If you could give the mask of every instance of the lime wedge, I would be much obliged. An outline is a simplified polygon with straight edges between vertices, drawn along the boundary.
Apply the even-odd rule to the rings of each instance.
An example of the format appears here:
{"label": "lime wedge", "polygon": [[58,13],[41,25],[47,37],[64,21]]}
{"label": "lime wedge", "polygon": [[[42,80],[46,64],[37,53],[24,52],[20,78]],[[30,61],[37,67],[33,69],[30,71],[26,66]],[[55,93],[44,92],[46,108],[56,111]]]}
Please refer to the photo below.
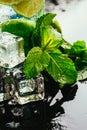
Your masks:
{"label": "lime wedge", "polygon": [[0,0],[0,4],[11,5],[17,4],[21,2],[22,1],[24,0]]}
{"label": "lime wedge", "polygon": [[9,20],[5,22],[4,22],[0,25],[1,27],[2,32],[8,32],[18,36],[20,36],[24,38],[24,47],[25,55],[27,55],[28,51],[32,48],[33,44],[32,46],[31,40],[32,34],[35,28],[35,22],[34,21],[30,21],[25,19],[12,19],[10,20]]}
{"label": "lime wedge", "polygon": [[16,5],[13,5],[14,10],[19,14],[29,18],[33,17],[34,15],[40,11],[43,5],[44,0],[23,0],[23,1]]}

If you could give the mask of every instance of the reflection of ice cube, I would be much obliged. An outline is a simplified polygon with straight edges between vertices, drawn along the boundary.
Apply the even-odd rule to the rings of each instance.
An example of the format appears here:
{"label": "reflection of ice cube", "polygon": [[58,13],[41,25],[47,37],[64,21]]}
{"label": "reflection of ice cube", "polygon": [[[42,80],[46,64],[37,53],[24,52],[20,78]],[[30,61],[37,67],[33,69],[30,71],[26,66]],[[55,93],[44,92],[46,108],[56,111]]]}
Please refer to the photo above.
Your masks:
{"label": "reflection of ice cube", "polygon": [[2,93],[0,93],[0,102],[2,102],[4,98],[4,94]]}
{"label": "reflection of ice cube", "polygon": [[11,34],[7,32],[2,32],[4,33],[0,33],[0,66],[2,66],[6,68],[11,68],[19,64],[20,63],[22,63],[25,59],[24,51],[23,44],[23,38],[21,37],[19,37],[15,35]]}
{"label": "reflection of ice cube", "polygon": [[19,90],[21,94],[32,92],[34,91],[35,87],[35,83],[34,81],[31,85],[30,81],[32,80],[24,80],[20,82],[19,83],[19,89],[21,90]]}

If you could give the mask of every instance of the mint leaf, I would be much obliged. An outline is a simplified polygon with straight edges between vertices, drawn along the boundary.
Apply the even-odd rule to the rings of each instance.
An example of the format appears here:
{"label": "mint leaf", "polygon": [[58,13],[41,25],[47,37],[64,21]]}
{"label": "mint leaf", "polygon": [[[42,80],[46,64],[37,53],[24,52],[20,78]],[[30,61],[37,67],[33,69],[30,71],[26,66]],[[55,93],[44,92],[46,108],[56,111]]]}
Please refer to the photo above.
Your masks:
{"label": "mint leaf", "polygon": [[52,13],[48,13],[44,15],[39,18],[36,23],[36,29],[39,30],[41,30],[39,29],[43,26],[51,25],[53,22],[53,18],[57,15]]}
{"label": "mint leaf", "polygon": [[73,60],[71,60],[66,56],[60,53],[61,52],[57,50],[54,52],[53,50],[53,53],[49,53],[45,51],[42,51],[41,48],[37,47],[35,47],[29,51],[27,58],[24,64],[24,71],[28,79],[29,78],[36,77],[36,75],[44,70],[45,70],[52,76],[55,81],[60,83],[60,87],[62,87],[67,84],[71,84],[75,82],[77,77],[77,73],[74,65],[72,61]]}
{"label": "mint leaf", "polygon": [[81,57],[86,63],[87,61],[87,47],[82,54]]}
{"label": "mint leaf", "polygon": [[77,72],[75,68],[74,64],[71,59],[70,59],[66,56],[62,54],[58,55],[57,53],[55,54],[56,53],[51,53],[50,55],[49,53],[50,61],[50,62],[46,69],[49,74],[53,77],[55,81],[59,82],[61,87],[62,87],[67,84],[71,84],[75,82],[77,78]]}
{"label": "mint leaf", "polygon": [[60,25],[58,21],[59,20],[53,20],[52,24],[51,24],[53,28],[57,30],[57,32],[62,33],[62,30]]}
{"label": "mint leaf", "polygon": [[35,48],[32,48],[29,52],[26,60],[24,64],[24,73],[25,73],[27,78],[37,77],[35,76],[42,71],[48,66],[49,62],[50,59],[45,51],[44,52],[40,49],[42,48],[37,47],[33,47]]}
{"label": "mint leaf", "polygon": [[50,52],[51,50],[56,49],[61,45],[63,41],[62,36],[62,35],[53,28],[51,27],[53,26],[46,26],[42,27],[40,31],[41,41],[41,47],[44,51],[45,48],[45,50]]}
{"label": "mint leaf", "polygon": [[48,13],[44,15],[39,18],[36,22],[36,27],[34,33],[33,31],[32,41],[34,46],[41,46],[41,39],[40,32],[41,28],[49,25],[50,25],[50,27],[53,22],[53,18],[57,15],[52,13]]}
{"label": "mint leaf", "polygon": [[59,48],[62,52],[62,53],[67,54],[69,54],[70,50],[72,46],[72,44],[67,41],[63,38],[63,42]]}
{"label": "mint leaf", "polygon": [[75,65],[78,72],[78,80],[83,80],[87,79],[87,49],[82,53],[81,57],[77,57],[75,61]]}
{"label": "mint leaf", "polygon": [[86,48],[86,43],[83,41],[79,41],[75,42],[72,46],[70,50],[70,54],[73,55],[77,56],[81,56],[84,51]]}
{"label": "mint leaf", "polygon": [[72,55],[73,58],[74,56],[74,60],[76,68],[78,72],[78,79],[76,80],[85,80],[87,77],[87,73],[86,75],[87,69],[86,65],[87,67],[87,52],[86,43],[83,41],[78,41],[76,42],[72,45],[72,46],[70,50],[70,53],[68,54]]}

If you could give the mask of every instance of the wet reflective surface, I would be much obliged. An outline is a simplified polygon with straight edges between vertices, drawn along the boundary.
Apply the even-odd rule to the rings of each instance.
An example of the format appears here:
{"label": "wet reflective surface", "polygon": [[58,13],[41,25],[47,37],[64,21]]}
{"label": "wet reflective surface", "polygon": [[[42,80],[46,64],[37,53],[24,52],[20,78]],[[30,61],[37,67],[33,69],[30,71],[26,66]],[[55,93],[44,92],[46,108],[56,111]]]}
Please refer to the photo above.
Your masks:
{"label": "wet reflective surface", "polygon": [[57,118],[52,119],[51,123],[52,127],[51,130],[80,130],[84,129],[82,130],[87,130],[87,104],[86,100],[87,92],[87,81],[86,81],[82,83],[78,82],[78,88],[76,94],[76,95],[73,100],[68,101],[64,102],[62,106],[61,106],[64,111],[63,112],[65,113],[61,113],[60,116],[56,117]]}
{"label": "wet reflective surface", "polygon": [[[86,100],[87,90],[87,81],[82,81],[84,82],[78,82],[70,86],[67,86],[60,91],[59,89],[58,93],[56,90],[54,96],[51,101],[50,98],[45,101],[45,105],[44,105],[41,103],[39,107],[41,114],[39,113],[34,116],[34,114],[30,114],[30,109],[31,108],[32,110],[36,108],[35,107],[29,106],[27,105],[24,110],[25,111],[25,115],[24,118],[20,118],[17,120],[15,120],[15,118],[9,123],[7,125],[5,124],[6,127],[4,127],[2,126],[0,130],[8,130],[12,129],[17,130],[37,130],[35,129],[42,130],[83,130],[81,129],[86,130],[87,128],[87,104]],[[10,117],[12,115],[6,115]],[[38,104],[36,106],[38,109]],[[29,118],[29,113],[30,115],[30,117]],[[2,123],[4,121],[3,119]],[[12,127],[16,126],[15,127],[15,128]],[[10,125],[10,128],[9,126]]]}

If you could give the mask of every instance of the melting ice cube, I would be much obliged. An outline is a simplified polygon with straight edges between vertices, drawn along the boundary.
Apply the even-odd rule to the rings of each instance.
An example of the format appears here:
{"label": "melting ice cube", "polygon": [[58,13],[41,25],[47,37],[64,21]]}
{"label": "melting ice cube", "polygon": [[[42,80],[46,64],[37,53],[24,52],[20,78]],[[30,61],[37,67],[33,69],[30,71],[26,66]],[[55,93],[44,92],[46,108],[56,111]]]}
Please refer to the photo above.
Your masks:
{"label": "melting ice cube", "polygon": [[7,32],[4,32],[0,33],[0,66],[2,66],[6,68],[11,68],[21,63],[25,60],[24,49],[23,45],[24,43],[23,38],[12,34]]}

